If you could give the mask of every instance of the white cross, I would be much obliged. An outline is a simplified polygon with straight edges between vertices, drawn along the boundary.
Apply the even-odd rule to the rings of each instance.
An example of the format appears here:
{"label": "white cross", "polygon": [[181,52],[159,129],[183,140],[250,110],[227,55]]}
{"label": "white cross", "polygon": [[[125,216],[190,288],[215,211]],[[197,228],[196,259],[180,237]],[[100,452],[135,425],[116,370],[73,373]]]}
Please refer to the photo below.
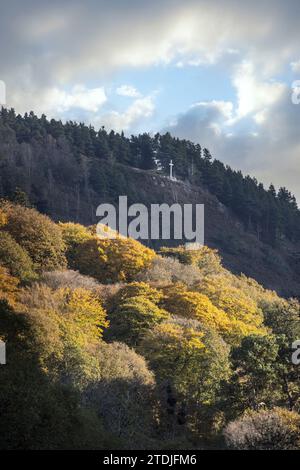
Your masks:
{"label": "white cross", "polygon": [[172,159],[169,164],[170,168],[170,178],[172,181],[173,177],[173,169],[174,163],[173,165]]}

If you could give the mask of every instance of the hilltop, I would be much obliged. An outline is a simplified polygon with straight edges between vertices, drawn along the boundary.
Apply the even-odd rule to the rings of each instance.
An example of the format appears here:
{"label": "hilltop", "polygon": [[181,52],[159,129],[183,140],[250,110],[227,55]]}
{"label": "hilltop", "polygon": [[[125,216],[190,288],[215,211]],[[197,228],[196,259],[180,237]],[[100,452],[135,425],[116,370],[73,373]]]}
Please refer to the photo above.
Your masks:
{"label": "hilltop", "polygon": [[[0,116],[0,196],[18,200],[18,188],[25,192],[30,204],[56,221],[73,221],[88,225],[97,222],[96,209],[99,204],[105,202],[117,203],[119,195],[127,195],[129,204],[136,202],[148,205],[152,203],[205,203],[205,240],[207,245],[220,251],[225,266],[237,273],[242,272],[256,279],[264,285],[286,296],[299,296],[300,262],[300,214],[294,197],[283,187],[276,192],[272,186],[267,190],[253,178],[246,177],[212,158],[208,150],[189,142],[173,138],[168,134],[151,137],[147,134],[129,138],[113,132],[108,133],[103,128],[98,131],[84,125],[71,122],[64,124],[54,120],[48,121],[44,115],[40,119],[32,113],[23,117],[15,114],[13,110],[2,109]],[[172,157],[177,181],[171,181],[165,177],[169,170],[168,165]],[[156,165],[158,160],[161,170],[157,172]]]}

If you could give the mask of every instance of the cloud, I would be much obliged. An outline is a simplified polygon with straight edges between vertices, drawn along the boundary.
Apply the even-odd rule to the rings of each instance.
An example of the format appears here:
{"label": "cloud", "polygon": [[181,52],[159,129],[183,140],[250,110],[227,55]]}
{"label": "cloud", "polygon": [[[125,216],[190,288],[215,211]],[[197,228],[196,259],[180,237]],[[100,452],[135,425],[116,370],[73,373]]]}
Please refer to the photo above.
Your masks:
{"label": "cloud", "polygon": [[12,0],[2,6],[0,24],[1,64],[5,80],[15,85],[15,81],[24,80],[24,70],[31,84],[39,84],[40,88],[51,82],[63,84],[73,81],[79,82],[96,73],[101,77],[123,67],[141,67],[159,64],[179,63],[188,61],[196,65],[215,62],[223,55],[238,48],[248,60],[256,62],[267,75],[281,68],[283,63],[289,63],[298,58],[299,33],[298,22],[300,7],[298,0],[273,0],[272,5],[266,0],[255,0],[243,2],[227,0],[220,10],[219,0],[154,0],[150,2],[114,0],[107,2],[100,0],[75,0],[71,3],[66,0],[47,2],[29,0],[25,3],[20,0]]}
{"label": "cloud", "polygon": [[143,120],[152,116],[155,110],[154,97],[150,95],[135,100],[124,112],[112,111],[97,118],[96,123],[97,124],[105,125],[106,128],[114,130],[119,132],[122,131],[127,131],[131,129],[135,124],[139,123]]}
{"label": "cloud", "polygon": [[72,88],[70,92],[62,91],[56,88],[50,91],[50,95],[49,97],[51,101],[58,111],[64,113],[62,112],[68,111],[72,108],[77,108],[94,113],[98,111],[107,100],[107,98],[103,87],[88,89],[83,85],[77,85]]}
{"label": "cloud", "polygon": [[[300,147],[299,131],[300,127],[300,105],[293,104],[291,100],[291,91],[286,85],[266,108],[264,99],[260,103],[260,107],[256,106],[237,120],[231,119],[231,115],[239,115],[239,105],[235,110],[231,103],[215,102],[199,103],[189,108],[186,112],[181,114],[168,126],[164,130],[170,131],[172,135],[192,140],[211,150],[214,157],[230,165],[236,169],[240,169],[256,177],[268,186],[272,181],[277,187],[285,185],[289,187],[300,201],[299,181],[300,177],[300,167],[299,163]],[[263,119],[258,119],[259,114],[263,112]]]}
{"label": "cloud", "polygon": [[235,86],[237,93],[238,107],[236,111],[236,117],[241,118],[251,113],[256,112],[261,113],[266,108],[267,108],[277,101],[283,92],[285,87],[284,84],[274,81],[269,80],[267,81],[262,80],[255,72],[254,64],[248,61],[243,61],[242,64],[237,66],[233,79],[233,85]]}
{"label": "cloud", "polygon": [[228,120],[232,119],[232,113],[233,105],[231,102],[219,101],[213,101],[209,102],[201,102],[193,104],[186,113],[182,113],[174,119],[170,126],[165,129],[170,131],[176,136],[183,139],[188,139],[195,142],[201,142],[204,146],[208,146],[204,142],[209,142],[221,133],[221,126]]}
{"label": "cloud", "polygon": [[[31,97],[32,109],[39,114],[45,114],[49,116],[59,118],[70,113],[72,118],[80,112],[93,114],[99,111],[107,100],[106,94],[103,87],[91,88],[90,89],[83,85],[77,84],[68,91],[64,89],[56,87],[51,87],[43,89],[40,93],[33,93]],[[18,97],[18,93],[16,93],[16,99]]]}
{"label": "cloud", "polygon": [[116,93],[121,96],[123,96],[135,98],[141,97],[140,91],[139,93],[138,90],[132,86],[128,85],[122,85],[116,89]]}
{"label": "cloud", "polygon": [[[100,85],[114,79],[119,70],[144,69],[164,65],[203,67],[222,61],[223,70],[231,76],[236,95],[228,100],[201,101],[176,117],[169,128],[182,137],[198,141],[212,148],[217,157],[263,177],[265,181],[272,179],[291,186],[296,192],[299,179],[299,107],[291,104],[289,88],[273,78],[286,72],[289,66],[294,73],[299,73],[299,28],[300,4],[298,0],[251,0],[246,1],[228,0],[220,4],[220,0],[154,0],[150,2],[135,0],[128,2],[121,0],[92,0],[80,1],[54,0],[50,2],[38,0],[10,0],[1,6],[0,27],[1,80],[5,81],[7,89],[7,105],[15,107],[18,112],[33,110],[56,116],[59,112],[68,115],[80,109],[78,116],[96,123],[104,121],[108,127],[134,131],[145,118],[153,116],[155,109],[153,96],[139,97],[129,85],[118,87],[135,101],[124,111],[120,111],[115,103],[110,103],[102,87],[94,88],[95,79]],[[77,83],[85,83],[85,89],[75,88]]]}

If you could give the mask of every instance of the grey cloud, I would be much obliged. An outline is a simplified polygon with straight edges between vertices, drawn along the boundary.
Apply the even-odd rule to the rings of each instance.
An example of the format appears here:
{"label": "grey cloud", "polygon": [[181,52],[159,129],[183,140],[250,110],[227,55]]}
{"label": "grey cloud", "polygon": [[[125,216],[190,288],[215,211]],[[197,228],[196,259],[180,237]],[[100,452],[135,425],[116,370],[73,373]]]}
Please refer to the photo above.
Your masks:
{"label": "grey cloud", "polygon": [[[177,137],[186,137],[193,141],[210,148],[215,158],[219,159],[237,169],[241,169],[246,173],[251,174],[268,185],[272,182],[278,187],[284,185],[293,191],[299,202],[300,198],[299,182],[300,178],[300,105],[293,104],[291,100],[291,90],[287,87],[281,97],[267,109],[264,122],[255,126],[252,120],[252,127],[255,127],[256,133],[249,132],[249,115],[241,120],[248,120],[243,131],[236,131],[235,124],[231,127],[226,125],[228,118],[222,111],[220,107],[207,103],[205,111],[205,105],[192,108],[178,117],[177,122],[165,128]],[[221,131],[217,133],[212,123],[219,123]],[[240,129],[244,122],[237,122]]]}
{"label": "grey cloud", "polygon": [[201,58],[213,57],[230,47],[242,49],[244,54],[257,61],[267,70],[275,68],[287,60],[295,60],[299,42],[298,21],[300,10],[300,4],[295,0],[279,1],[254,0],[245,2],[230,0],[223,2],[216,0],[187,0],[183,2],[176,0],[131,1],[117,0],[105,1],[88,0],[84,2],[77,0],[44,1],[30,0],[24,2],[20,0],[12,0],[1,6],[0,29],[0,45],[1,73],[13,90],[22,81],[24,91],[31,87],[34,93],[38,93],[40,88],[60,83],[67,83],[85,79],[93,73],[100,77],[124,66],[143,66],[171,60],[176,57],[181,58],[192,54]]}
{"label": "grey cloud", "polygon": [[[273,76],[289,63],[299,60],[299,30],[300,2],[296,0],[256,0],[248,1],[228,0],[221,2],[217,0],[143,0],[85,0],[58,0],[49,1],[41,0],[11,0],[7,3],[2,0],[0,22],[0,79],[6,81],[8,104],[23,112],[32,109],[39,112],[49,98],[49,91],[56,87],[70,87],[78,83],[87,83],[91,78],[101,87],[102,78],[114,73],[121,67],[139,67],[190,59],[208,61],[219,60],[227,49],[239,49],[241,57],[252,62],[265,78]],[[299,107],[292,107],[287,97],[268,106],[266,121],[259,126],[259,134],[255,137],[244,130],[243,125],[249,116],[240,121],[241,128],[231,137],[218,130],[226,118],[224,111],[216,106],[192,108],[185,115],[179,116],[177,126],[173,126],[173,131],[186,138],[198,140],[212,148],[216,156],[250,172],[254,171],[266,181],[283,179],[297,192],[299,173],[297,166],[298,152]]]}

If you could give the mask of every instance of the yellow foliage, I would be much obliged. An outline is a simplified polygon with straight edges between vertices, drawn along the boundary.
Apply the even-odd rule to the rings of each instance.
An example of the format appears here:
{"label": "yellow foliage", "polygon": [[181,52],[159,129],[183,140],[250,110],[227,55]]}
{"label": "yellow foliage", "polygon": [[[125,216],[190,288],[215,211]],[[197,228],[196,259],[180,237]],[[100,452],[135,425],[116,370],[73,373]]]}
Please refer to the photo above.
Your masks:
{"label": "yellow foliage", "polygon": [[174,248],[170,247],[162,247],[160,251],[160,255],[173,257],[183,264],[193,265],[197,265],[203,274],[216,274],[222,271],[221,260],[217,250],[204,246],[198,249],[193,250],[184,248],[186,246],[179,246]]}
{"label": "yellow foliage", "polygon": [[5,299],[9,304],[14,305],[15,303],[17,293],[18,289],[19,280],[8,273],[7,269],[3,268],[5,267],[0,266],[0,299]]}
{"label": "yellow foliage", "polygon": [[72,375],[79,385],[84,383],[86,379],[98,376],[98,359],[94,356],[104,329],[108,327],[108,323],[105,312],[98,297],[90,291],[81,288],[72,290],[65,288],[54,291],[43,285],[35,285],[30,289],[23,289],[18,296],[18,310],[25,313],[30,323],[39,352],[40,362],[44,370],[56,375],[61,373],[62,368],[66,368],[66,373]]}
{"label": "yellow foliage", "polygon": [[66,265],[65,251],[66,247],[62,237],[61,229],[48,217],[39,213],[35,209],[0,201],[2,209],[7,216],[7,223],[4,228],[18,244],[27,252],[34,264],[36,271],[43,271],[64,268]]}
{"label": "yellow foliage", "polygon": [[188,321],[178,322],[177,318],[155,326],[153,330],[148,332],[141,345],[141,350],[148,360],[156,373],[160,381],[171,384],[184,400],[193,400],[200,405],[213,403],[219,388],[220,381],[228,379],[230,371],[228,358],[229,348],[219,336],[212,331],[199,329],[197,322]]}
{"label": "yellow foliage", "polygon": [[1,207],[0,210],[0,227],[4,226],[5,224],[6,226],[7,220],[7,216],[5,212]]}
{"label": "yellow foliage", "polygon": [[215,307],[207,296],[197,292],[188,291],[184,285],[178,284],[173,286],[165,290],[164,306],[169,312],[186,318],[195,319],[199,321],[203,324],[213,328],[220,332],[228,331],[229,325],[229,320],[225,312]]}
{"label": "yellow foliage", "polygon": [[105,283],[110,282],[129,281],[133,280],[136,274],[141,270],[149,266],[152,260],[156,255],[154,251],[144,246],[140,243],[130,238],[102,239],[95,237],[78,246],[76,256],[77,267],[81,273],[93,276],[98,280]]}
{"label": "yellow foliage", "polygon": [[208,296],[215,306],[225,311],[230,319],[242,321],[257,327],[261,326],[263,319],[262,311],[258,308],[257,303],[242,290],[230,284],[225,276],[208,276],[198,285],[197,290]]}
{"label": "yellow foliage", "polygon": [[202,340],[204,335],[202,332],[198,332],[191,328],[185,328],[177,324],[168,322],[164,322],[155,326],[153,330],[148,333],[142,344],[142,350],[155,366],[157,362],[159,369],[159,373],[162,378],[167,378],[177,373],[184,369],[188,357],[193,358],[194,356],[198,360],[205,355],[206,349]]}
{"label": "yellow foliage", "polygon": [[92,238],[92,235],[85,226],[81,225],[81,224],[69,222],[65,223],[59,222],[59,224],[58,224],[62,231],[63,237],[67,247],[69,247],[73,245],[79,244],[87,240]]}
{"label": "yellow foliage", "polygon": [[243,337],[252,334],[266,334],[266,329],[262,326],[263,319],[262,312],[257,306],[255,302],[247,298],[243,292],[233,287],[228,286],[222,290],[220,284],[214,284],[210,278],[206,278],[199,287],[202,292],[192,291],[188,291],[186,286],[182,284],[175,284],[163,289],[164,294],[163,305],[166,310],[173,314],[183,317],[198,320],[205,326],[212,328],[217,332],[232,345],[237,345]]}
{"label": "yellow foliage", "polygon": [[113,304],[119,304],[124,301],[130,298],[139,296],[140,297],[144,297],[155,304],[159,303],[163,296],[163,292],[155,288],[144,282],[134,282],[127,284],[122,288],[121,288],[113,300]]}
{"label": "yellow foliage", "polygon": [[106,314],[97,296],[90,291],[83,288],[78,288],[73,290],[65,288],[59,291],[65,301],[65,308],[66,318],[73,321],[75,326],[79,328],[80,334],[85,334],[87,338],[89,336],[99,339],[102,337],[103,330],[109,326],[109,323],[106,319]]}

